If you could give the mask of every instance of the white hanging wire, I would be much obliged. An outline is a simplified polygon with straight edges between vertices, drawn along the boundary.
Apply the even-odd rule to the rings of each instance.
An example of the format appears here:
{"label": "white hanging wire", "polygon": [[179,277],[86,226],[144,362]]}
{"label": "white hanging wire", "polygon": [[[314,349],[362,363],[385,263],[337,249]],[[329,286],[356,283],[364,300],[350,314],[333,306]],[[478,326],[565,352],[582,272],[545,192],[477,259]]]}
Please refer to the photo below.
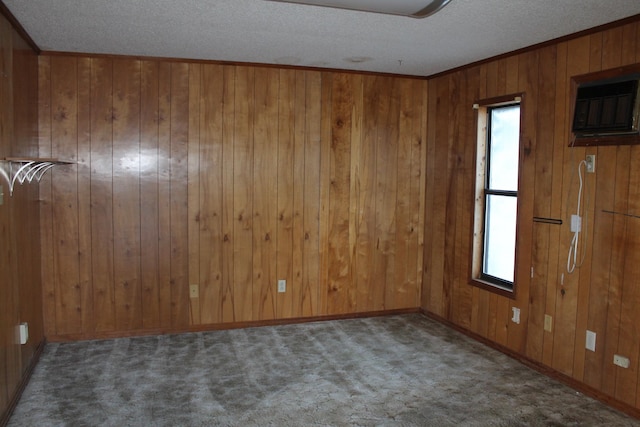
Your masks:
{"label": "white hanging wire", "polygon": [[578,262],[578,257],[580,234],[582,232],[586,233],[588,222],[588,197],[585,195],[585,208],[581,211],[581,205],[583,192],[587,195],[586,188],[586,182],[583,181],[582,168],[586,168],[587,162],[583,160],[579,162],[577,169],[579,180],[579,185],[576,211],[575,215],[579,218],[584,210],[584,221],[580,221],[581,225],[573,232],[573,236],[569,248],[567,260],[567,272],[570,274],[574,272],[576,267],[580,267],[584,262],[586,255],[586,240],[583,238],[583,246],[580,260]]}

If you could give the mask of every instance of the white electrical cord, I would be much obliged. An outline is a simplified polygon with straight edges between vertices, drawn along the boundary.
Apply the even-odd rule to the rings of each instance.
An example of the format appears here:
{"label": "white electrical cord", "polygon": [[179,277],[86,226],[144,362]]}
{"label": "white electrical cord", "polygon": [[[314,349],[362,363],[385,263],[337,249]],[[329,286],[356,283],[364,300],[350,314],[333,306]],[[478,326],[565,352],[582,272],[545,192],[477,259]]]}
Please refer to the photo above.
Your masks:
{"label": "white electrical cord", "polygon": [[[573,237],[569,249],[567,261],[567,273],[572,274],[576,267],[582,265],[586,251],[583,249],[582,259],[578,265],[577,258],[579,239],[579,235],[581,231],[581,225],[582,221],[578,219],[578,226],[573,232]],[[581,206],[581,202],[583,190],[583,181],[581,167],[586,167],[586,161],[582,160],[578,165],[579,189],[577,203],[576,216],[580,219]],[[587,219],[586,214],[587,210],[585,210],[585,232],[586,230]]]}

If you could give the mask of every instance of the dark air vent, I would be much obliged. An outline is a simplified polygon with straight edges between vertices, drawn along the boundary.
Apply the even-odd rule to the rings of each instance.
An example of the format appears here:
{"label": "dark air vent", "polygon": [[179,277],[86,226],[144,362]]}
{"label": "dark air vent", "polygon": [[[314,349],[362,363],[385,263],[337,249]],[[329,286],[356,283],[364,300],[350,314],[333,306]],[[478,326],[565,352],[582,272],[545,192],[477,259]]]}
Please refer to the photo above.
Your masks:
{"label": "dark air vent", "polygon": [[576,136],[583,137],[611,135],[637,134],[640,110],[639,79],[638,74],[620,79],[596,82],[580,85],[577,92],[572,129]]}

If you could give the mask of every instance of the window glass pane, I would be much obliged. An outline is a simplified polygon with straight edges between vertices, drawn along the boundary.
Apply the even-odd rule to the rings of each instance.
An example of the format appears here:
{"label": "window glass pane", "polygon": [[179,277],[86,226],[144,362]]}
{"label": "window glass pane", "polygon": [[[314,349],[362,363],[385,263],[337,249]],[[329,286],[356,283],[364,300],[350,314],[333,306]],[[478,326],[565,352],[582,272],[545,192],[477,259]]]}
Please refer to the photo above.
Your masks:
{"label": "window glass pane", "polygon": [[490,128],[489,179],[489,188],[495,190],[504,190],[517,191],[518,177],[519,149],[520,105],[509,106],[491,109]]}
{"label": "window glass pane", "polygon": [[502,279],[509,282],[514,282],[515,252],[516,224],[517,210],[517,197],[494,195],[488,195],[486,199],[486,215],[484,260],[483,273]]}

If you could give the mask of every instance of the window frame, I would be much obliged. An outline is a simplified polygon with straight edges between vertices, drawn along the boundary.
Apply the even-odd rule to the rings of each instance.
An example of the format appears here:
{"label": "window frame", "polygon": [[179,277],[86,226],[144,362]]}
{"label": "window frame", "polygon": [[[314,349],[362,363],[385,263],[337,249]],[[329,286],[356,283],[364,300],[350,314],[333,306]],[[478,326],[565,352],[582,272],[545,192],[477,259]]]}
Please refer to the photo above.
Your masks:
{"label": "window frame", "polygon": [[[477,127],[475,150],[475,182],[472,243],[472,258],[470,276],[470,284],[507,297],[512,299],[516,299],[517,283],[518,238],[519,232],[520,203],[519,184],[517,191],[501,190],[487,190],[490,168],[490,161],[488,153],[489,143],[489,126],[490,122],[489,113],[494,108],[518,105],[520,109],[520,118],[518,148],[518,184],[521,180],[523,154],[522,149],[524,114],[524,95],[519,93],[477,101],[473,106],[476,111]],[[516,232],[514,252],[514,278],[513,283],[504,280],[484,273],[485,251],[486,205],[488,196],[493,195],[516,196]]]}

